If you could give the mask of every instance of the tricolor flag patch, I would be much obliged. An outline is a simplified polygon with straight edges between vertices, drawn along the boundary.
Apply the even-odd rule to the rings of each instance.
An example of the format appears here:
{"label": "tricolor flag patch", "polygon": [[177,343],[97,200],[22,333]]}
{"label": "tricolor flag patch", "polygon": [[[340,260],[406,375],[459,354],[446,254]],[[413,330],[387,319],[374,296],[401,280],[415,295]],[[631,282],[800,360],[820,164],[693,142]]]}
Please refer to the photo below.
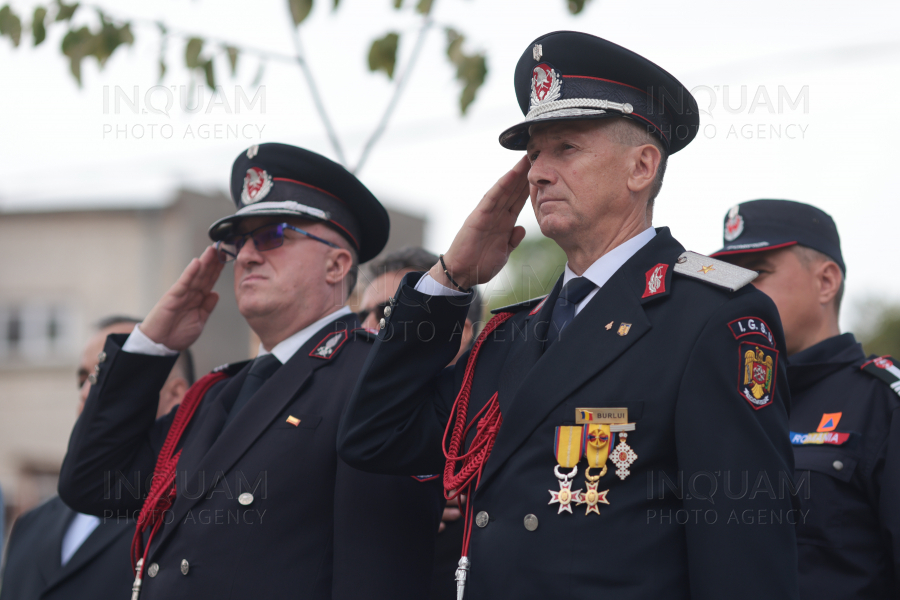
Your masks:
{"label": "tricolor flag patch", "polygon": [[836,432],[833,431],[829,432],[797,433],[790,432],[791,445],[843,445],[850,438],[850,433],[844,432]]}

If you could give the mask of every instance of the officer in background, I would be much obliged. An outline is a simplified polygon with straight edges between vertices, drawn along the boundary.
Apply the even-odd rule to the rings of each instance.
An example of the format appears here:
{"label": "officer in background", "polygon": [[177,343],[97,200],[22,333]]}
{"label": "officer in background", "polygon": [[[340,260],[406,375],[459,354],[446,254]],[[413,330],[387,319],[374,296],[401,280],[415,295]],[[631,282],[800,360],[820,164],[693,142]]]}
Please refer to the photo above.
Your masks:
{"label": "officer in background", "polygon": [[[781,359],[784,343],[774,303],[748,284],[755,273],[685,250],[666,228],[652,228],[652,211],[668,156],[684,148],[697,133],[697,102],[675,78],[645,58],[605,40],[582,33],[556,31],[530,43],[516,66],[515,88],[525,120],[500,134],[501,145],[528,153],[484,197],[431,271],[406,275],[386,313],[378,342],[349,404],[338,438],[341,457],[356,467],[382,473],[442,472],[447,496],[466,493],[464,545],[455,587],[469,599],[610,597],[618,600],[756,598],[797,599],[795,518],[791,495],[793,459],[788,439],[789,397]],[[525,234],[515,223],[529,196],[541,231],[567,254],[566,270],[548,297],[498,310],[467,356],[445,369],[460,347],[457,332],[467,313],[471,287],[496,275]],[[729,324],[750,315],[773,325],[772,337],[739,338]],[[765,491],[741,490],[740,481],[750,473]]]}
{"label": "officer in background", "polygon": [[[773,299],[781,316],[788,353],[788,378],[792,399],[790,434],[803,513],[798,526],[800,598],[852,598],[856,599],[897,598],[900,593],[900,418],[899,371],[890,357],[867,357],[851,332],[840,334],[839,314],[846,272],[836,225],[830,216],[814,206],[785,200],[754,200],[734,206],[724,218],[724,247],[713,255],[759,273],[754,285]],[[750,339],[765,324],[744,320],[734,324]]]}
{"label": "officer in background", "polygon": [[[131,335],[108,337],[96,382],[74,430],[60,477],[60,496],[76,510],[99,515],[106,511],[141,510],[131,552],[136,574],[133,590],[144,599],[199,598],[416,599],[427,593],[440,508],[439,482],[372,475],[355,470],[338,459],[335,446],[338,422],[371,346],[371,337],[344,303],[356,283],[358,264],[374,257],[385,245],[390,229],[386,210],[348,170],[319,155],[293,146],[271,143],[251,147],[234,161],[231,180],[236,213],[212,224],[209,234],[216,243],[192,262]],[[225,263],[233,261],[237,307],[261,341],[257,359],[221,367],[197,381],[172,417],[155,421],[155,397],[179,353],[198,338],[219,297],[212,289]],[[136,493],[129,486],[150,480],[153,485]]]}
{"label": "officer in background", "polygon": [[[17,518],[12,531],[0,592],[0,600],[93,600],[101,598],[125,598],[131,589],[132,581],[128,556],[135,525],[134,520],[115,515],[99,516],[77,513],[64,504],[57,495]],[[100,353],[108,335],[130,333],[139,321],[128,317],[112,316],[101,320],[96,331],[85,345],[76,375],[79,391],[78,415],[82,412],[85,400],[94,381]],[[181,353],[159,396],[158,414],[165,415],[179,402],[194,378],[190,349]]]}

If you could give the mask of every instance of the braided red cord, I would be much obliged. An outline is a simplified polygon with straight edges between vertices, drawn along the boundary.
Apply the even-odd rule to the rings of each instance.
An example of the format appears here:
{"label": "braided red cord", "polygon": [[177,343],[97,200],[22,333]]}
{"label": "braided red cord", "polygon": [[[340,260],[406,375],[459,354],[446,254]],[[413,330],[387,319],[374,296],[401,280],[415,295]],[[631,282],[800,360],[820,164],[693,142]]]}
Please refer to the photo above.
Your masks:
{"label": "braided red cord", "polygon": [[[199,380],[188,390],[177,411],[158,457],[150,490],[141,509],[131,547],[132,566],[136,569],[139,558],[145,558],[153,537],[163,523],[165,512],[171,508],[176,497],[176,469],[181,450],[175,454],[174,450],[204,396],[214,384],[226,378],[226,372],[214,372],[208,374]],[[146,549],[143,546],[143,533],[150,528]],[[143,567],[137,577],[142,577]]]}
{"label": "braided red cord", "polygon": [[[467,556],[472,522],[472,513],[471,502],[460,497],[465,495],[469,496],[478,486],[483,468],[491,452],[502,422],[502,418],[497,391],[479,412],[469,422],[467,415],[476,362],[480,350],[487,337],[499,326],[514,315],[512,313],[503,313],[492,318],[485,327],[472,349],[464,375],[462,386],[452,408],[443,439],[444,454],[446,459],[443,478],[445,499],[450,500],[459,497],[464,511],[464,536],[462,556]],[[459,453],[470,429],[477,422],[477,430],[468,451],[461,455]],[[447,435],[453,429],[448,448]],[[458,463],[461,463],[459,471],[454,473]]]}

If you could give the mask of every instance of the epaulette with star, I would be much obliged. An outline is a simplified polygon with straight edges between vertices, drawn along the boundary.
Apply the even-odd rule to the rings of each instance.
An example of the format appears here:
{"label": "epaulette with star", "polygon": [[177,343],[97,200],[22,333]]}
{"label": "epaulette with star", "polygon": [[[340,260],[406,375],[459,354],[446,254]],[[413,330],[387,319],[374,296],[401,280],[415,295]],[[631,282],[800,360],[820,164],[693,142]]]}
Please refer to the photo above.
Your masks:
{"label": "epaulette with star", "polygon": [[733,291],[739,290],[757,277],[758,273],[732,264],[690,251],[686,251],[679,256],[674,267],[674,272],[680,275],[685,276]]}
{"label": "epaulette with star", "polygon": [[491,314],[498,314],[506,312],[518,312],[522,310],[538,306],[548,297],[544,295],[521,302],[491,310]]}
{"label": "epaulette with star", "polygon": [[900,369],[895,365],[895,361],[891,356],[885,355],[886,356],[877,357],[867,361],[859,368],[863,371],[879,379],[890,386],[895,393],[900,395]]}

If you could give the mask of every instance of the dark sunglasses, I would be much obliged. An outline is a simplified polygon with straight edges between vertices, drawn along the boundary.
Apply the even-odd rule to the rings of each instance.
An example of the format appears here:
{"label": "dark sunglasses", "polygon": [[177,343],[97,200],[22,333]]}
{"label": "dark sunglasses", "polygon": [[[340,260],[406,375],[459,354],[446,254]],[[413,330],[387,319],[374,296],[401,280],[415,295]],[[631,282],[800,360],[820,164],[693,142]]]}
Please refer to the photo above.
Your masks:
{"label": "dark sunglasses", "polygon": [[358,311],[358,315],[360,322],[365,322],[367,318],[370,314],[374,314],[376,321],[380,322],[381,319],[385,317],[385,308],[390,305],[390,301],[386,301],[381,303],[370,309],[361,309]]}
{"label": "dark sunglasses", "polygon": [[275,249],[282,246],[284,242],[284,230],[289,229],[334,248],[340,248],[338,245],[286,223],[265,225],[247,233],[230,235],[220,241],[216,242],[215,248],[220,262],[225,263],[236,259],[247,239],[251,237],[257,250],[262,252]]}

